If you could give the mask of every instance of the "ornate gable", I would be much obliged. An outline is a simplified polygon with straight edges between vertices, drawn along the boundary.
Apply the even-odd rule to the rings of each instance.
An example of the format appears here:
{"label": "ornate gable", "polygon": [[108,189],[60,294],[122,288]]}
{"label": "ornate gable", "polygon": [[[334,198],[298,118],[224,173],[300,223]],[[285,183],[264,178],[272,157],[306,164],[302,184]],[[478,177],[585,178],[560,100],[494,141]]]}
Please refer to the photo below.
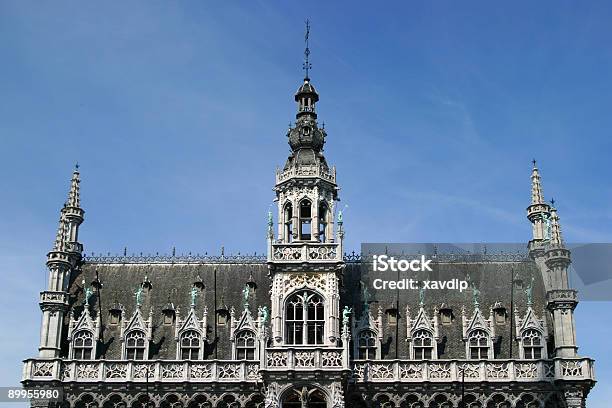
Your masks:
{"label": "ornate gable", "polygon": [[462,313],[463,335],[464,340],[467,340],[469,333],[474,330],[483,330],[489,334],[489,336],[494,337],[495,335],[495,330],[493,322],[493,312],[491,308],[490,312],[490,316],[486,320],[477,304],[472,315],[469,319],[466,316],[465,306],[462,309]]}
{"label": "ornate gable", "polygon": [[413,319],[411,319],[410,310],[409,306],[406,307],[407,327],[407,340],[410,340],[415,332],[423,329],[431,332],[436,340],[440,339],[439,338],[438,325],[437,315],[438,315],[437,311],[434,311],[434,318],[429,318],[425,309],[423,306],[420,307],[417,316]]}
{"label": "ornate gable", "polygon": [[122,326],[121,337],[123,340],[126,334],[134,330],[139,330],[144,331],[148,339],[151,340],[152,338],[152,308],[150,311],[148,320],[145,320],[142,315],[140,307],[137,307],[131,319]]}
{"label": "ornate gable", "polygon": [[517,316],[516,333],[517,338],[519,338],[523,332],[529,329],[534,329],[538,331],[547,339],[548,332],[545,318],[539,318],[534,311],[530,305],[522,318],[518,315],[518,310],[515,309],[515,315]]}
{"label": "ornate gable", "polygon": [[83,312],[77,320],[73,309],[70,322],[68,334],[68,341],[72,341],[72,335],[77,332],[81,330],[87,330],[92,332],[94,337],[94,341],[97,341],[99,337],[100,325],[100,318],[99,313],[95,320],[90,316],[89,307],[86,305],[84,308]]}
{"label": "ornate gable", "polygon": [[207,308],[204,309],[203,315],[203,319],[198,319],[194,307],[191,307],[187,316],[183,319],[180,318],[180,314],[177,312],[176,322],[175,339],[178,341],[181,333],[188,330],[194,330],[200,333],[204,339],[206,339],[207,313]]}
{"label": "ornate gable", "polygon": [[235,309],[232,307],[230,314],[231,315],[230,338],[234,342],[236,333],[246,329],[258,334],[258,323],[253,317],[248,307],[244,309],[241,316],[237,321],[235,318]]}

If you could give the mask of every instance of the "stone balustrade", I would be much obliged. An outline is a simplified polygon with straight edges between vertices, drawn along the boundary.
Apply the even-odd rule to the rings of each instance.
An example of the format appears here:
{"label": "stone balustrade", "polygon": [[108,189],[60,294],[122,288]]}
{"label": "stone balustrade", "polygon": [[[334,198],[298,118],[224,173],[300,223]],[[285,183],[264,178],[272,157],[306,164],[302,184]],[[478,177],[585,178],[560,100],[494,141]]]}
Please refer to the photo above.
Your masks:
{"label": "stone balustrade", "polygon": [[497,360],[479,361],[457,360],[422,361],[406,360],[382,360],[372,361],[354,360],[353,370],[356,381],[361,382],[453,382],[457,381],[474,382],[507,382],[511,381],[528,382],[563,380],[594,380],[593,360],[586,358],[565,359],[556,358],[551,360]]}
{"label": "stone balustrade", "polygon": [[[432,360],[426,361],[404,360],[354,360],[353,365],[353,374],[356,382],[455,382],[464,380],[468,382],[534,382],[564,380],[571,381],[594,380],[593,360],[586,358],[557,358],[549,360],[497,360],[480,361],[458,360]],[[98,360],[28,359],[24,363],[23,381],[103,382],[256,382],[260,377],[260,365],[259,361],[202,360],[198,361],[176,360],[139,361],[113,360]],[[289,348],[291,349],[276,348],[267,350],[263,370],[270,371],[310,371],[336,371],[346,369],[343,365],[343,350],[326,348],[310,349]]]}
{"label": "stone balustrade", "polygon": [[310,166],[301,166],[298,168],[291,168],[286,170],[282,170],[278,169],[276,175],[276,184],[279,184],[291,178],[307,178],[318,177],[328,181],[332,183],[336,183],[336,171],[335,166],[328,170],[320,166],[316,165]]}
{"label": "stone balustrade", "polygon": [[271,250],[271,259],[268,261],[278,261],[290,263],[300,263],[309,261],[324,262],[338,262],[342,261],[342,256],[338,243],[298,242],[294,243],[273,243]]}
{"label": "stone balustrade", "polygon": [[143,361],[109,360],[101,360],[89,361],[85,360],[39,359],[30,359],[25,361],[23,376],[23,380],[75,382],[207,382],[256,382],[259,378],[259,361],[224,361],[212,360],[190,361],[185,360]]}
{"label": "stone balustrade", "polygon": [[285,349],[274,348],[266,351],[265,365],[265,369],[269,371],[308,370],[330,370],[335,371],[349,368],[343,366],[343,351],[340,347],[335,349],[325,348],[314,349],[310,348],[306,349],[295,348]]}

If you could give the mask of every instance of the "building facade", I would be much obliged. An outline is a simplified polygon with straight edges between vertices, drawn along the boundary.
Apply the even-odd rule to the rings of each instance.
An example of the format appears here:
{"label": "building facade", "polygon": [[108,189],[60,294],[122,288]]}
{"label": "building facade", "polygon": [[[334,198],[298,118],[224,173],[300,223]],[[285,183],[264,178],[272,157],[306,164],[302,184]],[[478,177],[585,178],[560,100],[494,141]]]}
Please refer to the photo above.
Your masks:
{"label": "building facade", "polygon": [[[575,334],[574,309],[579,301],[568,283],[569,251],[565,248],[556,209],[544,201],[539,171],[534,162],[531,179],[532,197],[526,214],[534,229],[524,254],[477,254],[460,257],[442,253],[435,258],[440,276],[469,278],[475,288],[468,292],[448,291],[375,291],[361,255],[344,253],[342,211],[337,210],[338,190],[335,168],[329,166],[322,151],[327,134],[317,120],[318,94],[307,75],[295,95],[297,117],[287,134],[291,152],[283,168],[277,170],[275,187],[277,216],[268,215],[266,255],[211,256],[207,255],[84,255],[78,232],[85,215],[80,203],[78,167],[73,174],[68,198],[61,211],[57,236],[47,259],[50,283],[40,295],[42,318],[39,355],[24,362],[22,382],[25,388],[62,387],[64,394],[63,403],[33,402],[33,406],[71,406],[91,408],[156,407],[238,408],[449,407],[489,408],[584,407],[587,394],[594,384],[593,360],[578,355]],[[513,294],[501,281],[512,282]]]}

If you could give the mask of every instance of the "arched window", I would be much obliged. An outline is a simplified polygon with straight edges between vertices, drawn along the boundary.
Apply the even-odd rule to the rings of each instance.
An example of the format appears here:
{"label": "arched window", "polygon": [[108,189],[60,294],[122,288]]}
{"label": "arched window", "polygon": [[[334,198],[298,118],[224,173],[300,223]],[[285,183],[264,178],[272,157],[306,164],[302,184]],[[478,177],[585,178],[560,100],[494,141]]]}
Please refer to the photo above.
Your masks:
{"label": "arched window", "polygon": [[181,358],[185,360],[196,360],[200,359],[200,335],[197,331],[193,330],[187,330],[181,334],[181,339],[180,343],[181,351]]}
{"label": "arched window", "polygon": [[412,339],[413,353],[414,359],[433,359],[433,350],[434,344],[433,335],[429,331],[425,330],[418,330],[413,334]]}
{"label": "arched window", "polygon": [[370,330],[363,330],[360,334],[358,340],[358,349],[359,359],[376,359],[376,353],[377,349],[376,344],[376,337],[374,332]]}
{"label": "arched window", "polygon": [[287,392],[283,398],[282,405],[283,408],[299,408],[307,406],[310,408],[323,408],[327,407],[327,404],[325,396],[322,392],[317,389],[308,389],[304,387],[301,389],[293,389]]}
{"label": "arched window", "polygon": [[89,394],[84,394],[86,395],[81,396],[75,405],[75,408],[98,408],[98,404],[95,400],[93,396]]}
{"label": "arched window", "polygon": [[284,207],[284,212],[283,210],[284,218],[283,222],[284,230],[284,234],[285,242],[291,242],[293,237],[292,219],[293,215],[293,209],[291,203],[287,203]]}
{"label": "arched window", "polygon": [[310,240],[311,238],[312,207],[311,202],[305,199],[300,202],[300,207],[299,211],[300,221],[299,220],[300,229],[299,231],[301,240]]}
{"label": "arched window", "polygon": [[489,400],[486,406],[488,408],[509,408],[512,406],[511,405],[504,396],[500,394],[496,394]]}
{"label": "arched window", "polygon": [[146,337],[144,332],[140,330],[134,330],[129,332],[126,336],[126,358],[136,360],[145,360]]}
{"label": "arched window", "polygon": [[127,405],[120,395],[115,394],[108,398],[104,404],[103,403],[103,408],[126,408]]}
{"label": "arched window", "polygon": [[289,297],[286,304],[286,343],[294,345],[305,344],[323,344],[324,332],[324,303],[322,297],[313,292],[305,291],[301,293],[297,293]]}
{"label": "arched window", "polygon": [[525,359],[538,359],[542,358],[542,338],[540,332],[534,329],[528,329],[523,332],[522,337],[522,341],[524,356]]}
{"label": "arched window", "polygon": [[327,230],[328,210],[327,206],[325,202],[321,202],[319,206],[318,212],[319,222],[319,242],[327,242],[327,233],[326,235]]}
{"label": "arched window", "polygon": [[73,337],[73,358],[76,359],[88,360],[92,359],[93,355],[93,346],[94,344],[93,339],[93,335],[90,331],[86,330],[79,330]]}
{"label": "arched window", "polygon": [[250,330],[243,330],[236,335],[236,359],[255,360],[255,337],[254,333]]}
{"label": "arched window", "polygon": [[469,345],[469,359],[485,359],[489,358],[489,336],[485,331],[481,330],[474,330],[470,332],[468,339]]}

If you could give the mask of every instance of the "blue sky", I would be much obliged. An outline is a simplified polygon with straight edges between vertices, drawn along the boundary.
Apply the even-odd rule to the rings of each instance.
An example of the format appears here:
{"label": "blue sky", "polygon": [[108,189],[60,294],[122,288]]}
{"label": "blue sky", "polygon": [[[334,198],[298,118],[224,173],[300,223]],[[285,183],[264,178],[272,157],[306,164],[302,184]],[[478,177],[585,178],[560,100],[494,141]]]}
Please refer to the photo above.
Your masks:
{"label": "blue sky", "polygon": [[[337,166],[349,249],[358,250],[360,242],[527,242],[531,229],[524,212],[530,197],[530,160],[537,157],[547,198],[556,198],[566,240],[577,242],[612,242],[612,220],[609,154],[612,150],[612,48],[609,41],[612,6],[605,2],[418,2],[376,3],[334,2],[50,2],[0,1],[0,142],[0,191],[0,259],[0,310],[4,311],[5,330],[0,333],[0,385],[18,384],[21,359],[36,352],[40,315],[36,299],[45,282],[44,256],[53,243],[59,210],[65,198],[72,166],[78,160],[82,171],[82,200],[87,216],[80,233],[87,252],[169,252],[174,245],[181,252],[264,252],[266,213],[273,199],[274,168],[284,164],[288,151],[285,132],[296,111],[292,96],[302,80],[303,20],[311,18],[312,79],[322,97],[317,110],[328,131],[327,160]],[[590,407],[602,407],[612,396],[608,340],[612,334],[611,302],[582,302],[577,309],[578,335],[582,353],[596,358],[599,384],[593,392]]]}

